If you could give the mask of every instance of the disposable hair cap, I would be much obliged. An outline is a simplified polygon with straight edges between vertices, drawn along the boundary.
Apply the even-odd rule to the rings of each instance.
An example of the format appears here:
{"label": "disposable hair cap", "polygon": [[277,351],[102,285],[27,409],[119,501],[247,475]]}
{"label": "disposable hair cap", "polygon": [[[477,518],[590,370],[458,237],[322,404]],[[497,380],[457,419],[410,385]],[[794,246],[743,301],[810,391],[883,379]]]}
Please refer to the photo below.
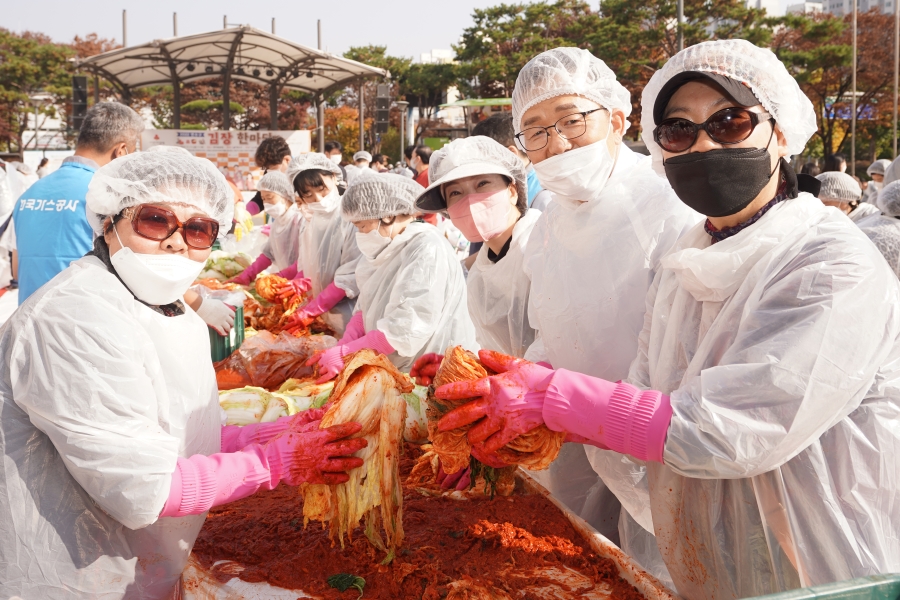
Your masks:
{"label": "disposable hair cap", "polygon": [[653,138],[653,131],[657,125],[652,115],[656,99],[665,84],[678,73],[693,71],[714,73],[728,77],[749,87],[762,106],[775,119],[777,127],[784,135],[789,155],[800,154],[817,127],[813,105],[783,64],[770,50],[758,47],[745,40],[732,39],[705,42],[686,48],[669,59],[664,66],[653,75],[644,90],[641,101],[642,112],[641,117],[642,137],[653,159],[653,166],[660,174],[664,174],[662,151]]}
{"label": "disposable hair cap", "polygon": [[224,237],[231,227],[234,208],[234,193],[225,178],[208,159],[195,157],[183,148],[158,146],[145,151],[131,154],[116,159],[97,170],[90,182],[86,197],[86,204],[88,221],[96,233],[102,233],[102,224],[106,217],[117,215],[124,209],[146,203],[166,203],[180,205],[194,206],[219,222],[219,237]]}
{"label": "disposable hair cap", "polygon": [[615,109],[623,111],[626,117],[632,112],[631,93],[618,82],[614,73],[602,60],[592,55],[589,51],[572,47],[561,47],[543,52],[530,60],[518,74],[512,96],[512,108],[514,129],[517,134],[522,130],[522,117],[527,110],[544,100],[563,95],[579,95],[591,100],[611,111]]}

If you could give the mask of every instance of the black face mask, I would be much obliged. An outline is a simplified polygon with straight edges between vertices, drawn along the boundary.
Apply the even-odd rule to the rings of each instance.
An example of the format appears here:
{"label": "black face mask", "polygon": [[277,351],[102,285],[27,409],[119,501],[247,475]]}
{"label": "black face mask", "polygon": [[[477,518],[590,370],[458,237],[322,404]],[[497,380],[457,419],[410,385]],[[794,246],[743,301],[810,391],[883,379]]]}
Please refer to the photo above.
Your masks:
{"label": "black face mask", "polygon": [[740,212],[754,200],[768,183],[783,161],[779,161],[774,170],[770,169],[770,155],[767,148],[726,148],[702,152],[695,152],[669,158],[664,163],[666,175],[677,196],[687,205],[696,211],[709,217],[724,217]]}

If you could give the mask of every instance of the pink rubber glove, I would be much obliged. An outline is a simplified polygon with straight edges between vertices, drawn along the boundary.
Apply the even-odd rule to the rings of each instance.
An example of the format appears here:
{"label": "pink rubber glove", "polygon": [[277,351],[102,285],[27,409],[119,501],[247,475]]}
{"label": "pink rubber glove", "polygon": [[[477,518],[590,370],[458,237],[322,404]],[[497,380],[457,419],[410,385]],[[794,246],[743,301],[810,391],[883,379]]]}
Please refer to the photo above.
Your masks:
{"label": "pink rubber glove", "polygon": [[631,455],[642,460],[662,463],[667,431],[672,417],[672,409],[669,396],[653,390],[641,390],[625,382],[614,383],[566,370],[560,369],[555,372],[546,391],[543,408],[543,414],[546,425],[554,431],[561,431],[590,440],[593,445]]}
{"label": "pink rubber glove", "polygon": [[271,265],[272,263],[271,259],[263,254],[260,254],[256,260],[248,267],[243,272],[229,280],[227,282],[243,285],[249,285],[257,276],[260,273]]}
{"label": "pink rubber glove", "polygon": [[364,438],[348,438],[362,430],[359,423],[346,423],[319,430],[320,421],[314,421],[300,428],[288,430],[265,445],[253,444],[238,452],[214,454],[210,456],[196,455],[188,459],[179,457],[173,474],[168,498],[160,517],[175,517],[202,514],[211,508],[244,498],[261,489],[272,490],[282,481],[289,485],[304,483],[317,483],[331,485],[346,482],[349,478],[345,471],[362,466],[363,460],[350,455],[366,447],[367,443]]}
{"label": "pink rubber glove", "polygon": [[471,467],[467,467],[452,474],[446,474],[443,469],[442,465],[439,465],[439,469],[436,475],[436,481],[443,490],[455,490],[459,491],[467,489],[471,482]]}
{"label": "pink rubber glove", "polygon": [[446,431],[484,419],[469,431],[468,437],[475,447],[487,452],[494,452],[523,432],[528,425],[544,423],[552,430],[567,433],[567,441],[586,443],[650,461],[662,462],[665,440],[672,413],[669,397],[653,390],[643,391],[627,383],[615,383],[562,369],[552,371],[520,359],[482,350],[479,355],[483,364],[500,374],[472,382],[459,382],[440,387],[434,392],[437,397],[450,399],[481,397],[446,414],[438,423],[440,431]]}
{"label": "pink rubber glove", "polygon": [[261,210],[256,202],[249,202],[245,203],[245,207],[248,213],[252,216],[259,214]]}
{"label": "pink rubber glove", "polygon": [[279,286],[276,291],[276,296],[282,300],[287,297],[296,296],[301,297],[312,288],[312,282],[308,279],[301,276],[293,279]]}
{"label": "pink rubber glove", "polygon": [[325,413],[326,408],[304,410],[292,416],[286,416],[270,423],[253,423],[242,426],[224,425],[221,431],[221,452],[236,452],[251,444],[265,444],[278,435],[292,427],[301,427],[309,422],[321,420]]}
{"label": "pink rubber glove", "polygon": [[499,374],[473,381],[464,381],[447,384],[436,389],[435,396],[441,399],[456,400],[477,397],[479,398],[451,411],[442,417],[438,423],[439,430],[444,432],[480,421],[469,430],[467,437],[472,445],[484,442],[483,447],[486,452],[494,452],[522,434],[527,432],[543,423],[542,411],[545,393],[553,371],[524,360],[488,350],[479,350],[479,357],[483,365]]}
{"label": "pink rubber glove", "polygon": [[293,315],[288,325],[289,329],[292,325],[300,325],[306,327],[317,317],[329,311],[342,300],[346,297],[346,292],[337,286],[332,282],[316,297],[303,308]]}
{"label": "pink rubber glove", "polygon": [[315,383],[319,384],[330,380],[344,369],[344,357],[364,348],[369,348],[387,355],[394,353],[395,351],[381,331],[373,330],[359,338],[345,345],[338,345],[322,352],[317,353],[307,361],[306,366],[312,366],[318,363],[320,378]]}
{"label": "pink rubber glove", "polygon": [[303,272],[298,270],[297,264],[295,263],[288,267],[278,272],[277,275],[288,280],[292,280],[298,277],[303,278]]}
{"label": "pink rubber glove", "polygon": [[364,319],[361,311],[357,311],[353,315],[346,327],[344,335],[339,342],[340,345],[345,345],[360,338],[365,334]]}
{"label": "pink rubber glove", "polygon": [[415,361],[410,371],[410,376],[414,378],[417,384],[423,386],[430,386],[443,360],[444,356],[440,354],[432,353],[428,353],[423,355]]}

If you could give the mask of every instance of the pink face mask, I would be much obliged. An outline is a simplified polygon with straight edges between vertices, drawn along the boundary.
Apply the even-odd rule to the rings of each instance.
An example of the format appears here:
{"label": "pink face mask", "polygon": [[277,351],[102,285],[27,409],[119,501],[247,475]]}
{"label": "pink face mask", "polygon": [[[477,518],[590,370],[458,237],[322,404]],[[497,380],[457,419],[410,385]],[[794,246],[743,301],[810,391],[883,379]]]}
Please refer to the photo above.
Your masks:
{"label": "pink face mask", "polygon": [[510,204],[508,191],[505,189],[499,192],[474,194],[468,194],[448,209],[449,215],[453,223],[470,242],[476,242],[489,240],[503,233],[509,226],[509,216]]}

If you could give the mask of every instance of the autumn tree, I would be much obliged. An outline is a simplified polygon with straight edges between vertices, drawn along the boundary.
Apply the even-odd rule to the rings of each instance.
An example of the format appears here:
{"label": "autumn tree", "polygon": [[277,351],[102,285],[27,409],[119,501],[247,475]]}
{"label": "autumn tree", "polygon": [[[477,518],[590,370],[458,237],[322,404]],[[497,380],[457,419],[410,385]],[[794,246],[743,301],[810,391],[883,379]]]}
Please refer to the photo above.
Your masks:
{"label": "autumn tree", "polygon": [[54,100],[39,105],[39,113],[45,116],[56,116],[56,107],[67,105],[71,92],[71,66],[68,59],[73,55],[72,48],[53,43],[48,36],[39,33],[27,32],[19,34],[0,28],[0,143],[8,149],[14,147],[20,152],[23,148],[23,135],[28,126],[28,116],[34,112],[31,97],[40,92],[51,96]]}
{"label": "autumn tree", "polygon": [[[812,102],[819,122],[814,144],[821,147],[821,153],[828,154],[840,151],[849,144],[852,94],[852,79],[851,16],[840,18],[826,14],[808,16],[788,15],[784,20],[784,27],[775,34],[771,48],[787,66]],[[892,115],[892,103],[889,92],[893,81],[893,62],[891,54],[893,43],[893,16],[874,11],[858,14],[857,114],[860,131],[875,142],[870,144],[870,157],[873,161],[877,152],[879,130],[888,136]]]}

